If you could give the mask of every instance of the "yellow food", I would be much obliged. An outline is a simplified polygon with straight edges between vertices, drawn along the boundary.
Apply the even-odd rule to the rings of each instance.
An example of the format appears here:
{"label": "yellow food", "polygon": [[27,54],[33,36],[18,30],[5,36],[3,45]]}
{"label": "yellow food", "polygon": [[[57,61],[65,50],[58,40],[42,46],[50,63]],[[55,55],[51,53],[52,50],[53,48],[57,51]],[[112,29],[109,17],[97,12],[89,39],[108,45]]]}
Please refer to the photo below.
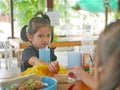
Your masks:
{"label": "yellow food", "polygon": [[24,75],[31,74],[35,73],[34,74],[41,76],[51,76],[52,74],[49,70],[46,64],[41,64],[39,63],[34,66],[30,68],[29,68],[25,71],[19,74],[23,76]]}
{"label": "yellow food", "polygon": [[60,68],[58,72],[58,74],[67,74],[68,70],[68,69],[60,65],[59,64],[59,68]]}
{"label": "yellow food", "polygon": [[[33,74],[33,73],[39,76],[52,76],[54,74],[50,72],[46,64],[41,64],[39,63],[34,66],[30,68],[29,68],[25,71],[19,74],[21,75],[21,76],[29,74]],[[68,71],[66,68],[60,65],[59,64],[59,68],[60,68],[58,72],[58,74],[66,74]]]}

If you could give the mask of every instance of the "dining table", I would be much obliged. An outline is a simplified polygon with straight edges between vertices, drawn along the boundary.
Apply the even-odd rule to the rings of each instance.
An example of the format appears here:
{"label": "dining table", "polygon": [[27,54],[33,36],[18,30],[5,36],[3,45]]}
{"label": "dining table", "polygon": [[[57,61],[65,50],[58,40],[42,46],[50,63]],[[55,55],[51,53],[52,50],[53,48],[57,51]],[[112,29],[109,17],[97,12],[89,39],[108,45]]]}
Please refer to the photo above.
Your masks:
{"label": "dining table", "polygon": [[[78,81],[75,81],[71,83],[57,83],[57,90],[64,90],[62,89],[67,90],[93,90],[91,88],[87,86],[84,82],[80,81],[76,80]],[[19,74],[13,74],[9,75],[5,77],[2,78],[1,76],[0,81],[1,83],[8,80],[8,81],[12,79],[20,77],[19,76]]]}

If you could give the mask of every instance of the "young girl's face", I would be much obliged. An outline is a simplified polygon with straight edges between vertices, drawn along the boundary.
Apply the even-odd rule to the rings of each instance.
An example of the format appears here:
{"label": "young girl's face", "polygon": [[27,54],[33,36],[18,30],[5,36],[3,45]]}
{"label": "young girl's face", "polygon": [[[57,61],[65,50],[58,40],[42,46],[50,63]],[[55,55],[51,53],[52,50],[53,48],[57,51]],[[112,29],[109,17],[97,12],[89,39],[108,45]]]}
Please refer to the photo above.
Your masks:
{"label": "young girl's face", "polygon": [[42,48],[46,48],[44,47],[48,46],[49,42],[50,44],[51,38],[51,31],[49,27],[48,26],[44,26],[40,28],[35,34],[31,36],[31,41],[33,45],[36,49]]}

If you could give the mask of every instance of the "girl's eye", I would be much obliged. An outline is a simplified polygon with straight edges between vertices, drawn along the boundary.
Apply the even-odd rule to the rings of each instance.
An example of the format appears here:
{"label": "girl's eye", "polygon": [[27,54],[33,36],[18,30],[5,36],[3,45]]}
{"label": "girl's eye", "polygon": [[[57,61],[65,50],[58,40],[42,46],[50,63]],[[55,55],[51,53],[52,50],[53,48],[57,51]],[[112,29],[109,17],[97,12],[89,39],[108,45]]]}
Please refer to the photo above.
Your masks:
{"label": "girl's eye", "polygon": [[[42,38],[46,36],[40,35],[37,37]],[[47,35],[47,37],[51,37],[51,35]]]}
{"label": "girl's eye", "polygon": [[48,35],[46,36],[49,37],[52,35],[50,34]]}
{"label": "girl's eye", "polygon": [[39,35],[38,37],[43,37],[43,35]]}

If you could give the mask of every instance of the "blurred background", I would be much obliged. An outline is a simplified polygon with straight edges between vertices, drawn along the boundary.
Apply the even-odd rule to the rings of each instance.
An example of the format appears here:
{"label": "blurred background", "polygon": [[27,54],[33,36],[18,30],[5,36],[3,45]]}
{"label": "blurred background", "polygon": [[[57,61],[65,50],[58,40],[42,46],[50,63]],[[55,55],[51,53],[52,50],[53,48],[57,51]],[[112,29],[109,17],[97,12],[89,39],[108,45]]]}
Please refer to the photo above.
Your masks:
{"label": "blurred background", "polygon": [[[12,49],[14,48],[13,52],[12,53],[13,56],[16,55],[18,60],[24,47],[23,45],[22,49],[21,51],[20,43],[24,42],[20,39],[20,33],[21,29],[24,25],[28,24],[29,20],[39,11],[41,11],[45,13],[49,16],[52,23],[53,31],[53,42],[56,42],[55,45],[57,44],[58,45],[51,48],[55,48],[55,52],[61,64],[61,65],[66,66],[71,65],[72,62],[73,64],[73,59],[77,58],[76,59],[76,65],[79,61],[79,65],[81,65],[84,60],[83,55],[90,54],[92,55],[95,46],[97,44],[93,42],[96,41],[100,34],[108,24],[110,24],[115,21],[115,20],[120,18],[120,0],[0,0],[0,42],[3,41],[8,41],[12,45]],[[87,65],[89,60],[86,56],[85,56],[86,60],[85,65]],[[74,58],[70,57],[74,54]],[[58,42],[66,42],[64,43],[57,43]],[[19,62],[19,60],[18,62],[17,60],[17,65]],[[0,45],[4,45],[2,44],[0,44]],[[78,42],[73,42],[76,41]]]}
{"label": "blurred background", "polygon": [[[0,0],[0,40],[6,39],[9,37],[15,37],[19,38],[20,35],[19,34],[22,27],[23,26],[26,24],[28,24],[28,21],[33,17],[36,12],[40,10],[44,12],[52,11],[58,13],[55,15],[59,15],[55,17],[58,18],[58,24],[54,25],[54,41],[69,40],[80,40],[83,35],[87,33],[87,34],[95,36],[99,36],[100,32],[104,29],[106,23],[109,24],[115,20],[119,18],[119,0],[94,0],[94,3],[93,0]],[[12,19],[11,21],[11,17],[12,15]],[[11,11],[12,8],[12,13]],[[12,25],[12,29],[11,27]]]}

